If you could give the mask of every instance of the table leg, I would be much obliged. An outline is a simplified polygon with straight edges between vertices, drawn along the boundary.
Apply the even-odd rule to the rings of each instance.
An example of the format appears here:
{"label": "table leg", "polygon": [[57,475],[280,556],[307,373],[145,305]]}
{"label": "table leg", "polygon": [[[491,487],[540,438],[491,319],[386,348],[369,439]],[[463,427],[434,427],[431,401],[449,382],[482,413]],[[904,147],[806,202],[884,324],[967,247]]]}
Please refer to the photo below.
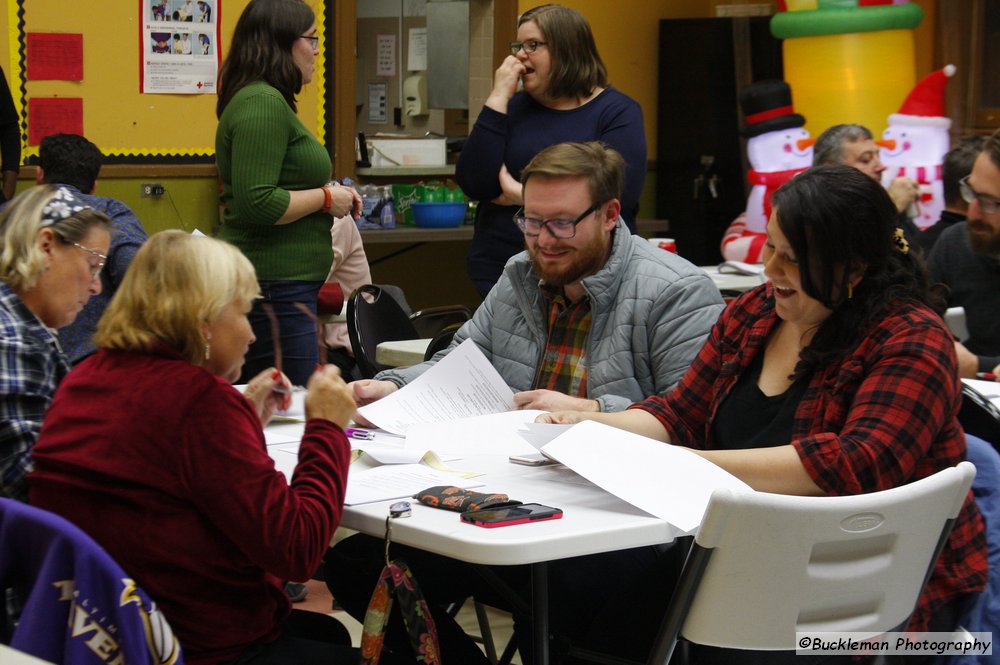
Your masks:
{"label": "table leg", "polygon": [[533,626],[534,662],[538,665],[549,665],[549,640],[548,595],[547,562],[531,563],[532,610]]}

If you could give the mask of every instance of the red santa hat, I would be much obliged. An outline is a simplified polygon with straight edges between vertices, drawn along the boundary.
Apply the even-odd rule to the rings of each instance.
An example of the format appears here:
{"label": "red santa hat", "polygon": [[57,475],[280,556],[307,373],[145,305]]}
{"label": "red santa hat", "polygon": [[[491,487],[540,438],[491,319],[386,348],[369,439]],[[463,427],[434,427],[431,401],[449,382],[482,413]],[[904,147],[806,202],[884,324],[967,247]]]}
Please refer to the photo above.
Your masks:
{"label": "red santa hat", "polygon": [[898,123],[905,124],[916,124],[942,127],[947,128],[951,126],[951,119],[945,115],[945,87],[949,78],[955,73],[956,69],[954,65],[948,65],[927,75],[916,84],[904,101],[898,112],[890,115],[888,119],[890,125]]}

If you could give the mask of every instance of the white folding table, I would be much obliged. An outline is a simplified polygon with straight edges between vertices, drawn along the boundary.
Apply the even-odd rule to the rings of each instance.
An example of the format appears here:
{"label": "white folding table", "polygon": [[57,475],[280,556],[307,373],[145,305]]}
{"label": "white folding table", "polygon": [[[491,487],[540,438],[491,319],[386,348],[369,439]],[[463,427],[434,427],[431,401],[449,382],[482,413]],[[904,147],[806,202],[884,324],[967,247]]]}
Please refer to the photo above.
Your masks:
{"label": "white folding table", "polygon": [[[514,499],[557,507],[565,512],[561,519],[489,529],[461,523],[458,513],[424,506],[414,500],[411,517],[393,519],[391,541],[475,564],[496,565],[530,564],[532,575],[532,594],[533,638],[537,663],[548,664],[548,608],[547,563],[558,559],[671,542],[684,533],[665,521],[650,515],[599,488],[562,466],[530,467],[511,464],[504,455],[473,455],[447,462],[448,466],[466,471],[479,471],[484,485],[475,491],[502,492]],[[385,536],[385,523],[392,500],[345,507],[341,525],[378,538]]]}

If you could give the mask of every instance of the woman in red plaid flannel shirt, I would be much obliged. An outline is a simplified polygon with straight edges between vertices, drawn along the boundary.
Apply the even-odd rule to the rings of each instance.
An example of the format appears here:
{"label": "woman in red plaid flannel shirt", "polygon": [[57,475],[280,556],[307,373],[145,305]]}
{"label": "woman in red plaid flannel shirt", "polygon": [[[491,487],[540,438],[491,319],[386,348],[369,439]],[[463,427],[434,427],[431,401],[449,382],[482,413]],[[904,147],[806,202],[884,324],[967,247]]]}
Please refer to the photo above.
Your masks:
{"label": "woman in red plaid flannel shirt", "polygon": [[[895,227],[896,208],[879,184],[851,167],[819,166],[798,175],[775,193],[764,254],[767,282],[733,302],[723,314],[688,372],[671,393],[649,398],[618,414],[562,412],[541,417],[550,422],[572,423],[587,417],[669,443],[690,447],[760,491],[801,495],[850,495],[884,490],[925,477],[965,459],[965,436],[956,418],[962,398],[952,337],[932,307],[926,271]],[[951,631],[965,602],[983,588],[988,573],[983,522],[970,494],[912,617],[909,630]]]}

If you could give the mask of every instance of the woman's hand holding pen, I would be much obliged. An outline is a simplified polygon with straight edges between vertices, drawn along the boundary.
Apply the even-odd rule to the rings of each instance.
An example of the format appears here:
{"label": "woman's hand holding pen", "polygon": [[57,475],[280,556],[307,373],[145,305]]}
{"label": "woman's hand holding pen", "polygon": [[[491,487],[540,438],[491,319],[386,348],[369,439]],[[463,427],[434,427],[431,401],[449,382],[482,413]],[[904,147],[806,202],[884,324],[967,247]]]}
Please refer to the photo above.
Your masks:
{"label": "woman's hand holding pen", "polygon": [[253,406],[261,421],[262,426],[266,426],[277,411],[286,410],[291,407],[291,383],[287,376],[275,368],[271,368],[263,371],[249,381],[243,395]]}
{"label": "woman's hand holding pen", "polygon": [[350,387],[342,379],[338,368],[334,365],[325,365],[317,368],[308,381],[308,392],[305,399],[305,414],[307,419],[318,418],[328,420],[345,429],[356,410],[356,404]]}

